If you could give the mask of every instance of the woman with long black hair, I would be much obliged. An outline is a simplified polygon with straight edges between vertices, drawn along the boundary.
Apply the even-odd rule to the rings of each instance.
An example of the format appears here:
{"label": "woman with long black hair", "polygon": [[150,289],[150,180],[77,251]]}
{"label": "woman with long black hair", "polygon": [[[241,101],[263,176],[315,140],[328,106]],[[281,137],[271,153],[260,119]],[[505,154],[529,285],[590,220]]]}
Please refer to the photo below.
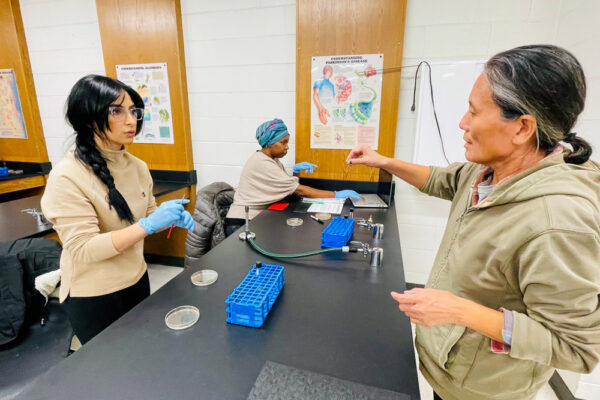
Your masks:
{"label": "woman with long black hair", "polygon": [[83,345],[150,294],[146,262],[143,257],[143,238],[172,225],[193,230],[193,219],[183,206],[190,200],[175,200],[164,202],[157,209],[153,192],[153,182],[146,163],[126,152],[123,146],[131,143],[143,126],[144,104],[137,92],[121,82],[104,76],[88,75],[75,84],[67,100],[66,118],[75,131],[75,145],[51,171],[41,204],[44,215],[52,224],[63,244],[63,251],[60,262],[61,274],[60,301],[65,305],[75,333]]}

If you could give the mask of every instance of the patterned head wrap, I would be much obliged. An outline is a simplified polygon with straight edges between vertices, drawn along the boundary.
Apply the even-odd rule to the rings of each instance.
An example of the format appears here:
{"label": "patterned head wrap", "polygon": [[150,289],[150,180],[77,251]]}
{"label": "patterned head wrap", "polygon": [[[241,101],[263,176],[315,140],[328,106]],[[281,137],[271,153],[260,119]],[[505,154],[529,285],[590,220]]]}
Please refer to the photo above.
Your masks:
{"label": "patterned head wrap", "polygon": [[287,127],[282,120],[278,119],[274,119],[263,123],[256,129],[256,138],[258,142],[262,148],[269,146],[277,142],[289,134]]}

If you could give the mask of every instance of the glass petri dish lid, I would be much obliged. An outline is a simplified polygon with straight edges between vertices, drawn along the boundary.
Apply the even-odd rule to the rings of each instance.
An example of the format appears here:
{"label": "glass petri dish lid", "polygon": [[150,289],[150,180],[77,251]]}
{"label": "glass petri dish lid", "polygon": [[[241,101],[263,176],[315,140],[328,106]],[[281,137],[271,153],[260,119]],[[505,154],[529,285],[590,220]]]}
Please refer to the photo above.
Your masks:
{"label": "glass petri dish lid", "polygon": [[195,324],[198,320],[200,316],[200,311],[196,307],[189,305],[183,305],[185,306],[180,306],[173,309],[168,312],[165,317],[165,322],[167,326],[171,329],[176,330],[180,330],[188,328]]}
{"label": "glass petri dish lid", "polygon": [[330,213],[320,212],[315,214],[316,217],[321,220],[324,221],[331,219],[331,215]]}
{"label": "glass petri dish lid", "polygon": [[288,226],[294,226],[292,227],[300,226],[303,224],[303,220],[300,218],[288,218],[286,222]]}
{"label": "glass petri dish lid", "polygon": [[207,286],[213,284],[218,278],[218,274],[216,271],[209,269],[204,269],[196,272],[191,275],[191,281],[194,285],[199,286]]}

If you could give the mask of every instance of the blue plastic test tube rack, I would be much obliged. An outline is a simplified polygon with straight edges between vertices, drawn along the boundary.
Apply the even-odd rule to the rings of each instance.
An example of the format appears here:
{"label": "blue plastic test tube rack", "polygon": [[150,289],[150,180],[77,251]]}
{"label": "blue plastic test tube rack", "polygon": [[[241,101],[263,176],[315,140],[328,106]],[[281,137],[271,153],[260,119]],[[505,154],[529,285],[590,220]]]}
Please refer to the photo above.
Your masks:
{"label": "blue plastic test tube rack", "polygon": [[341,247],[346,246],[353,233],[355,220],[351,218],[334,217],[332,220],[322,232],[322,236],[321,247]]}
{"label": "blue plastic test tube rack", "polygon": [[282,289],[284,285],[284,267],[280,265],[262,263],[262,267],[257,270],[255,263],[242,281],[225,300],[227,317],[226,322],[251,327],[261,327]]}

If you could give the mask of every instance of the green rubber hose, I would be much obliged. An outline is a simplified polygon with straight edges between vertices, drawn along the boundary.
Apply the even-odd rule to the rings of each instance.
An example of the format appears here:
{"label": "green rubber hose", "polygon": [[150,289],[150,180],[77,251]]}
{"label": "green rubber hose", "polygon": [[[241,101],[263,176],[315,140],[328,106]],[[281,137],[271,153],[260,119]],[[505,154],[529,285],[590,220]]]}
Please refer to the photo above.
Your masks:
{"label": "green rubber hose", "polygon": [[332,248],[328,248],[307,252],[303,253],[291,254],[284,254],[272,253],[265,250],[260,247],[252,238],[247,239],[252,248],[253,248],[258,252],[268,257],[275,258],[295,258],[306,257],[310,256],[329,252],[342,251],[342,247]]}

